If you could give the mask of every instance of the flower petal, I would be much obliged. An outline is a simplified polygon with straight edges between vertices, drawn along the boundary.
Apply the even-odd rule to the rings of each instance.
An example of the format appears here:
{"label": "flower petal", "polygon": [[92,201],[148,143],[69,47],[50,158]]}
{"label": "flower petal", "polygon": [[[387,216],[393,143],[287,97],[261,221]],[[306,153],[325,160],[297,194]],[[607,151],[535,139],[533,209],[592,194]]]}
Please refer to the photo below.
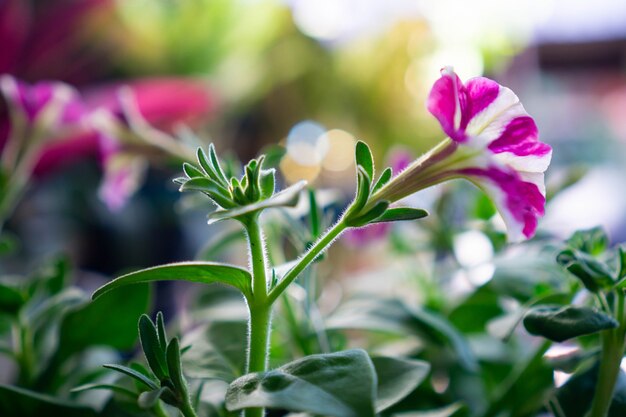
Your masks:
{"label": "flower petal", "polygon": [[427,100],[427,108],[431,114],[438,119],[445,133],[452,139],[459,142],[464,142],[466,139],[465,133],[460,128],[462,118],[461,99],[465,97],[461,91],[462,83],[458,76],[447,67],[442,70],[442,77],[436,81],[431,90]]}
{"label": "flower petal", "polygon": [[540,178],[523,178],[515,170],[506,170],[493,166],[488,168],[469,168],[458,171],[460,174],[466,177],[488,193],[496,205],[506,224],[510,241],[516,242],[533,236],[537,226],[538,218],[544,215],[545,197],[536,183]]}

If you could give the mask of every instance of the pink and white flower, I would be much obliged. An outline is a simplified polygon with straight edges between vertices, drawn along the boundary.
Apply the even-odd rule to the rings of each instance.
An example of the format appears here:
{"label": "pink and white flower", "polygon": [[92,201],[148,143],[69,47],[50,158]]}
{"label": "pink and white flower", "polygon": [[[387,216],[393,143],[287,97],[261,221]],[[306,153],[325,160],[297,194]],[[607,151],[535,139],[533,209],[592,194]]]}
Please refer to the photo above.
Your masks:
{"label": "pink and white flower", "polygon": [[538,129],[532,117],[528,115],[518,98],[511,90],[485,77],[472,78],[464,84],[450,67],[442,69],[442,76],[434,84],[427,101],[427,108],[439,121],[448,138],[410,166],[376,194],[376,199],[394,201],[427,187],[454,178],[466,178],[485,191],[492,198],[504,220],[508,230],[509,240],[517,241],[532,237],[537,227],[538,218],[544,215],[545,199],[544,173],[550,162],[552,150],[550,146],[538,140]]}

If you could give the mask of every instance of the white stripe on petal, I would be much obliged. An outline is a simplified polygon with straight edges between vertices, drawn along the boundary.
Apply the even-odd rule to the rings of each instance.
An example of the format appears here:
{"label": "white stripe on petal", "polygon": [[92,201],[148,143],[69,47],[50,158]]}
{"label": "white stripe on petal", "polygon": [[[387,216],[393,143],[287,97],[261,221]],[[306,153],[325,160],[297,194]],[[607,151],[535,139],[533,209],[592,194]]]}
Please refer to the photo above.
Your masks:
{"label": "white stripe on petal", "polygon": [[492,154],[492,157],[498,164],[507,166],[519,172],[542,173],[546,171],[551,161],[552,151],[551,151],[546,154],[541,156],[531,155],[520,156],[510,152],[505,152]]}
{"label": "white stripe on petal", "polygon": [[[494,123],[499,125],[504,123],[503,127],[520,111],[514,108],[511,116],[504,118],[504,122],[499,122],[504,114],[517,105],[521,106],[518,97],[508,88],[500,86],[498,97],[492,103],[479,113],[474,116],[469,122],[465,130],[468,136],[480,136],[487,128],[491,129]],[[527,115],[522,106],[520,115]]]}

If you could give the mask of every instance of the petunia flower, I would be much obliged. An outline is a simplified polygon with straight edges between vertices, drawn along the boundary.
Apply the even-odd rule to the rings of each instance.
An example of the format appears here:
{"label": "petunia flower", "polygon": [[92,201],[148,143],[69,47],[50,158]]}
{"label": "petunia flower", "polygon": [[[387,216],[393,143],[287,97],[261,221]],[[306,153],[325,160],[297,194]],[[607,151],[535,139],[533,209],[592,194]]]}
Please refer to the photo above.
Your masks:
{"label": "petunia flower", "polygon": [[448,137],[433,149],[414,162],[373,196],[372,201],[386,200],[394,202],[417,191],[453,178],[464,178],[469,180],[487,193],[494,202],[506,225],[510,241],[519,241],[533,236],[536,230],[538,219],[544,215],[545,201],[544,173],[550,162],[552,150],[550,146],[539,141],[537,126],[513,92],[509,89],[488,78],[478,77],[463,83],[450,67],[442,69],[442,76],[434,84],[428,98],[427,109],[437,118]]}

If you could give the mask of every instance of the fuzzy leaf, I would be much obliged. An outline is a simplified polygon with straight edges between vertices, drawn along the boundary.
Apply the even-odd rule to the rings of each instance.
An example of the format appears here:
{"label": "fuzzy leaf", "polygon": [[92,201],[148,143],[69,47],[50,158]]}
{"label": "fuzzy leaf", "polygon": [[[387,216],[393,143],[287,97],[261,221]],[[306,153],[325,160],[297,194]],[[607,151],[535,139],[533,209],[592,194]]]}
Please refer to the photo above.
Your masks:
{"label": "fuzzy leaf", "polygon": [[390,222],[401,221],[407,221],[420,219],[426,217],[429,213],[425,210],[412,208],[402,207],[396,208],[391,208],[387,210],[380,216],[371,222],[372,223]]}
{"label": "fuzzy leaf", "polygon": [[560,342],[580,336],[618,327],[618,322],[613,318],[603,313],[588,307],[567,306],[563,307],[551,306],[540,306],[532,309],[526,314],[523,320],[524,326],[528,332],[534,335],[542,336],[553,341]]}
{"label": "fuzzy leaf", "polygon": [[174,338],[168,344],[166,353],[167,365],[172,382],[177,392],[187,396],[187,385],[183,374],[180,349],[178,338]]}
{"label": "fuzzy leaf", "polygon": [[176,280],[204,283],[204,284],[219,283],[230,285],[240,290],[247,297],[250,293],[251,277],[248,271],[240,267],[225,264],[209,262],[179,262],[145,269],[127,274],[117,278],[96,290],[92,296],[94,300],[98,298],[102,295],[110,291],[127,285],[157,281]]}
{"label": "fuzzy leaf", "polygon": [[376,371],[378,380],[376,406],[376,412],[379,413],[395,404],[404,398],[422,383],[430,371],[430,365],[424,361],[399,358],[385,357],[371,357],[372,361]]}
{"label": "fuzzy leaf", "polygon": [[608,247],[609,241],[608,237],[602,227],[595,227],[590,229],[577,231],[567,240],[567,244],[574,249],[584,252],[591,255],[600,255]]}
{"label": "fuzzy leaf", "polygon": [[374,179],[374,166],[373,157],[371,151],[369,147],[366,143],[362,141],[358,141],[356,145],[355,152],[355,157],[357,165],[361,166],[368,175],[370,179]]}
{"label": "fuzzy leaf", "polygon": [[221,167],[219,160],[216,154],[215,148],[213,144],[209,144],[209,157],[212,167],[214,168],[217,175],[221,181],[220,181],[224,186],[228,186],[228,180],[224,172]]}
{"label": "fuzzy leaf", "polygon": [[260,176],[260,182],[261,198],[266,199],[270,197],[274,194],[275,188],[275,169],[271,169],[267,170],[262,170]]}
{"label": "fuzzy leaf", "polygon": [[383,172],[377,181],[372,189],[372,194],[373,194],[379,190],[385,185],[388,183],[391,178],[393,174],[392,168],[388,167],[383,171]]}
{"label": "fuzzy leaf", "polygon": [[361,350],[349,350],[335,353],[308,356],[271,371],[263,373],[248,374],[236,380],[229,386],[226,396],[226,408],[231,411],[254,407],[276,408],[335,417],[373,417],[375,413],[374,406],[376,383],[376,376],[373,365],[367,353]]}
{"label": "fuzzy leaf", "polygon": [[273,207],[287,206],[291,207],[296,205],[301,191],[306,185],[306,181],[301,181],[275,194],[271,198],[254,203],[239,207],[226,210],[218,210],[208,215],[208,223],[211,224],[218,221],[239,217],[251,213]]}
{"label": "fuzzy leaf", "polygon": [[117,371],[131,377],[149,388],[153,390],[158,388],[158,385],[144,374],[133,369],[125,366],[114,364],[104,364],[103,367]]}
{"label": "fuzzy leaf", "polygon": [[199,169],[191,164],[184,162],[183,165],[183,170],[185,173],[189,178],[204,177],[205,174]]}
{"label": "fuzzy leaf", "polygon": [[347,225],[353,227],[360,227],[366,225],[370,223],[375,223],[379,217],[385,213],[389,205],[388,201],[379,201],[374,207],[367,212],[358,217],[354,218],[349,218],[345,221]]}
{"label": "fuzzy leaf", "polygon": [[609,270],[605,264],[597,260],[590,255],[581,251],[571,249],[567,249],[560,252],[557,256],[557,262],[568,270],[568,271],[579,279],[589,291],[594,292],[610,288],[614,285],[613,276],[613,272]]}
{"label": "fuzzy leaf", "polygon": [[165,352],[162,348],[159,340],[156,326],[148,316],[144,314],[140,317],[138,326],[140,339],[143,351],[151,370],[157,378],[161,381],[165,380],[169,375],[168,368],[166,363]]}

